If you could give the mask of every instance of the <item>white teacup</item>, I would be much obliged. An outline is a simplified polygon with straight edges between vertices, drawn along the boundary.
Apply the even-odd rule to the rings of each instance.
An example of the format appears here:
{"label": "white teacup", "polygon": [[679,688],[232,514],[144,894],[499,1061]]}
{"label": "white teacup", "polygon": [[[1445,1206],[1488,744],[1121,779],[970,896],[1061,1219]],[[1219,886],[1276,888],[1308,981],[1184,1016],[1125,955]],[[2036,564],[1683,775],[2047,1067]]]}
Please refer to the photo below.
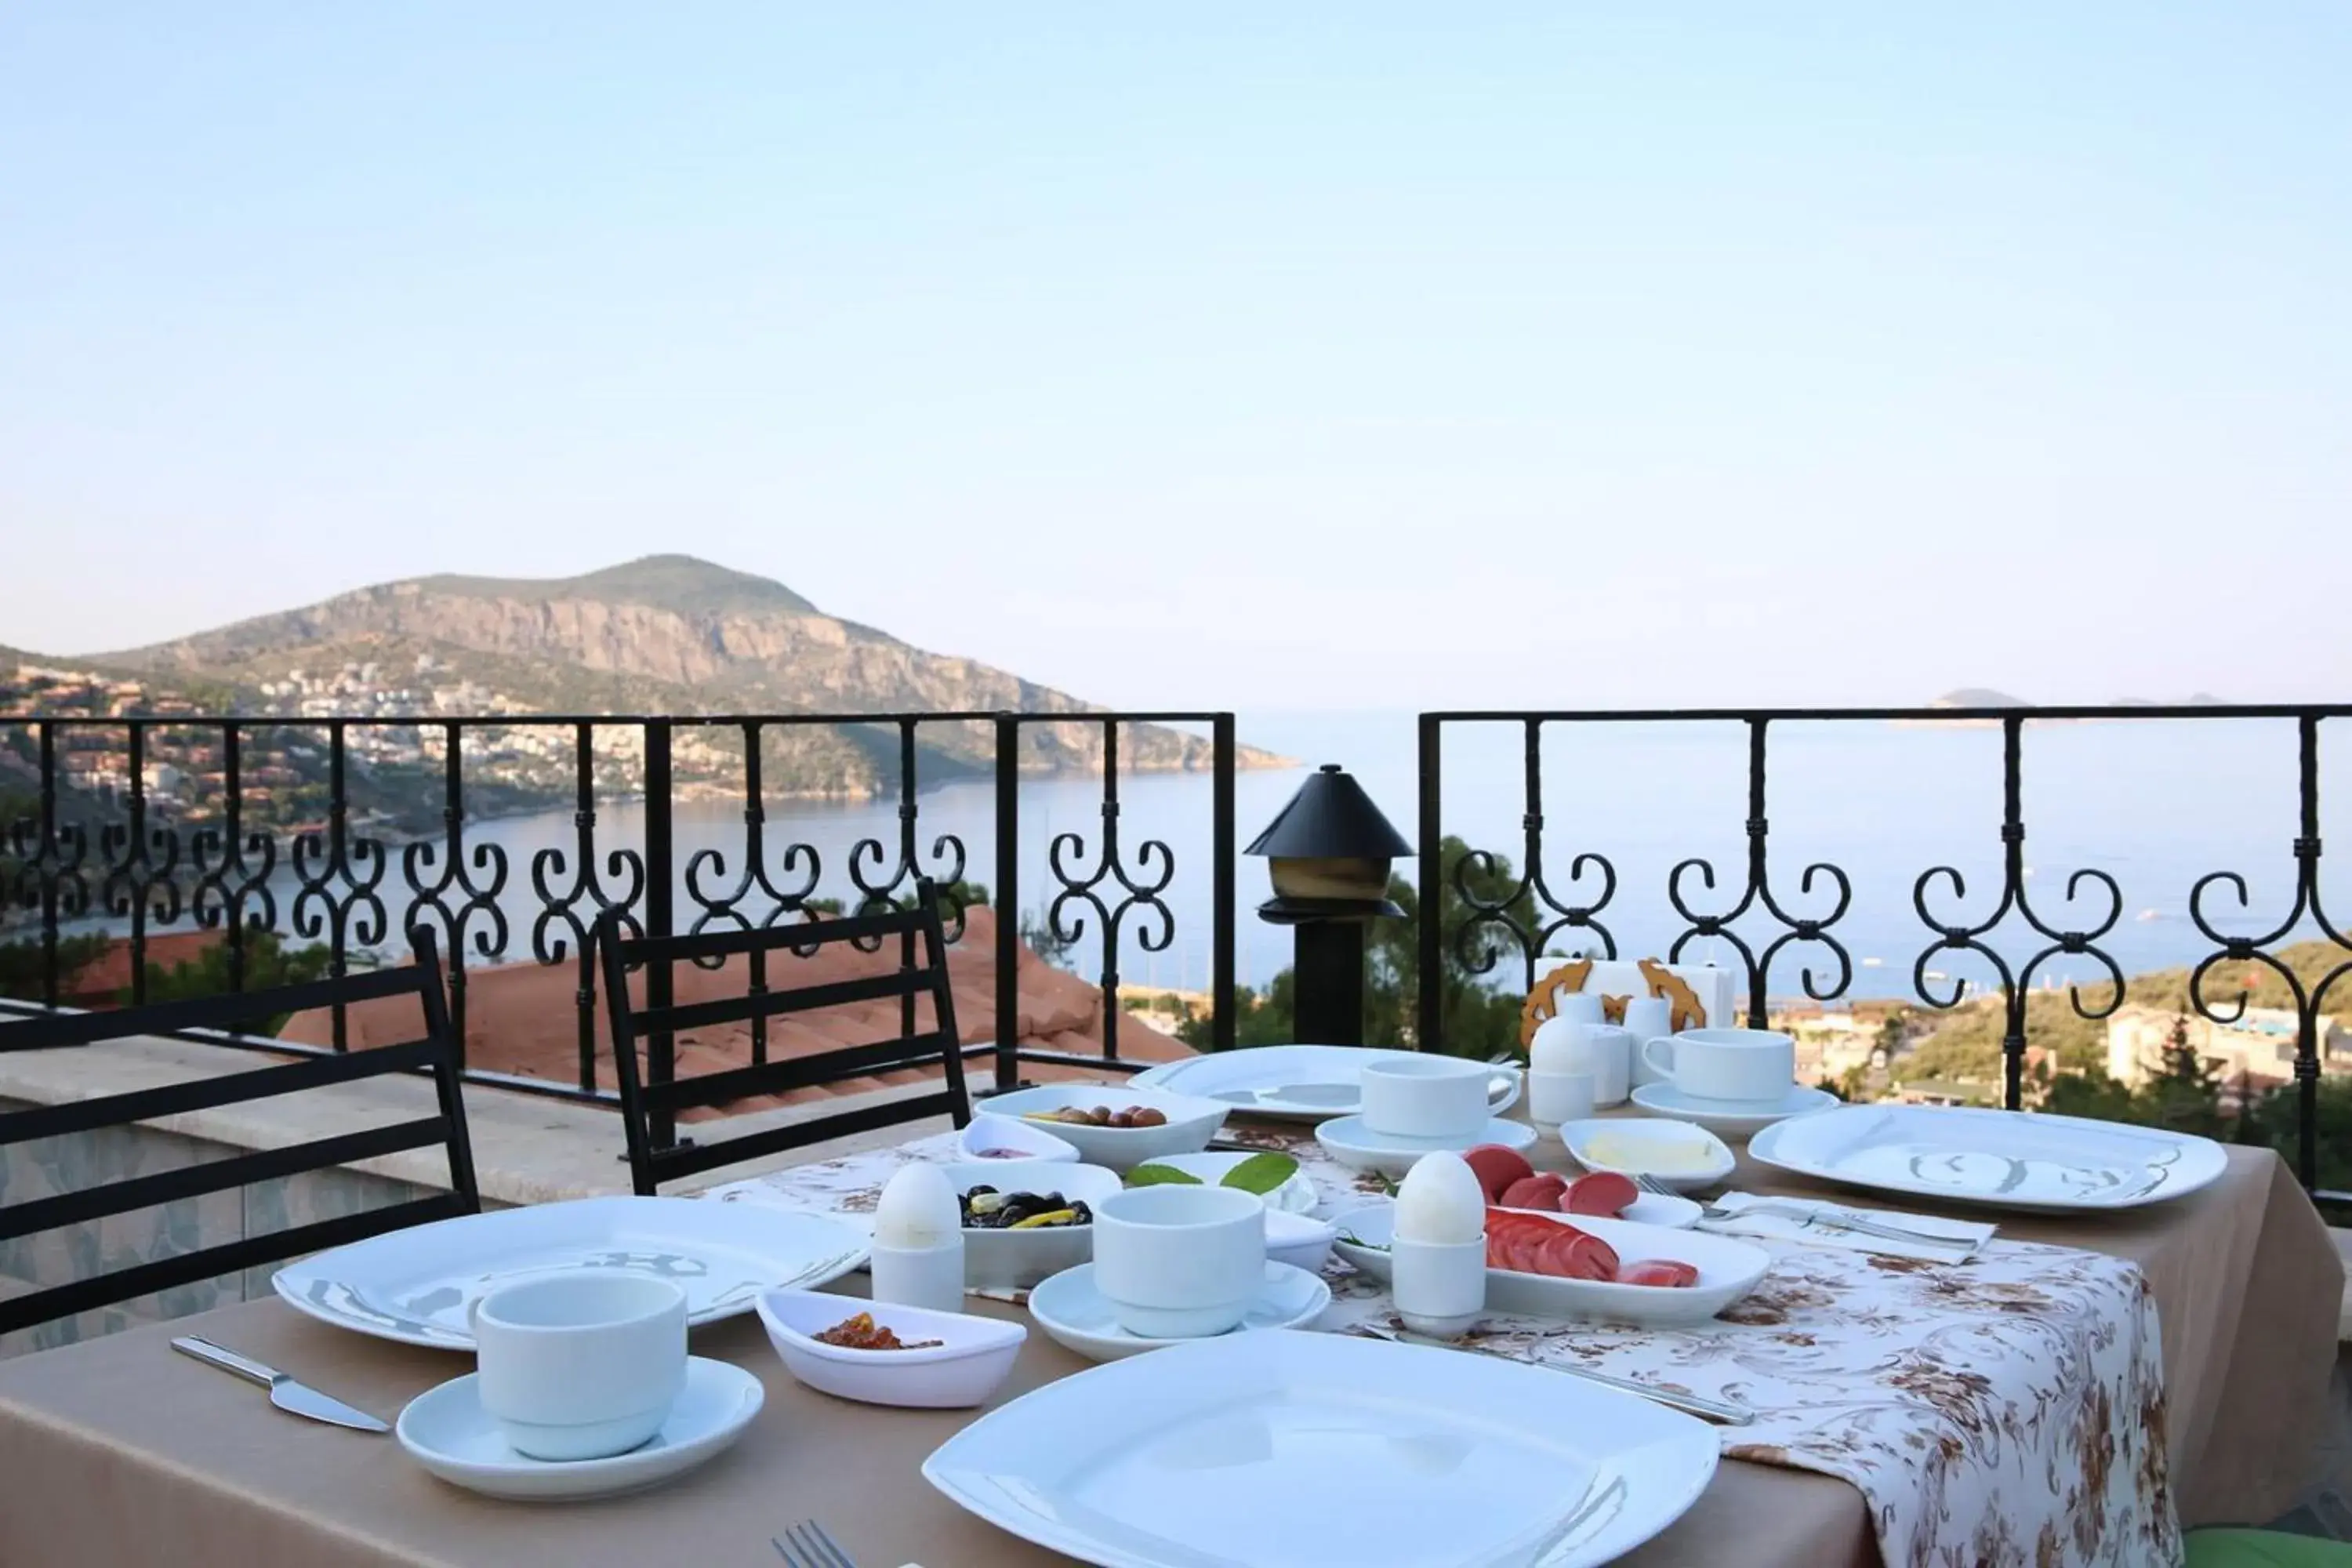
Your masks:
{"label": "white teacup", "polygon": [[470,1311],[478,1354],[478,1388],[482,1407],[496,1420],[515,1450],[531,1458],[557,1461],[593,1459],[625,1452],[648,1441],[667,1417],[684,1385],[688,1353],[686,1295],[674,1284],[642,1274],[589,1270],[512,1283],[477,1300]]}
{"label": "white teacup", "polygon": [[1447,1056],[1431,1055],[1410,1058],[1376,1061],[1362,1068],[1360,1078],[1361,1120],[1367,1130],[1378,1134],[1420,1138],[1456,1138],[1476,1134],[1490,1118],[1488,1087],[1493,1069],[1483,1064]]}
{"label": "white teacup", "polygon": [[1123,1329],[1139,1336],[1160,1339],[1210,1336],[1234,1328],[1264,1288],[1265,1274],[1265,1205],[1258,1196],[1234,1187],[1169,1185],[1133,1188],[1106,1195],[1093,1205],[1094,1282]]}
{"label": "white teacup", "polygon": [[1794,1082],[1794,1052],[1792,1037],[1783,1033],[1748,1029],[1699,1029],[1650,1040],[1642,1047],[1644,1059],[1686,1094],[1708,1100],[1777,1103],[1787,1097]]}

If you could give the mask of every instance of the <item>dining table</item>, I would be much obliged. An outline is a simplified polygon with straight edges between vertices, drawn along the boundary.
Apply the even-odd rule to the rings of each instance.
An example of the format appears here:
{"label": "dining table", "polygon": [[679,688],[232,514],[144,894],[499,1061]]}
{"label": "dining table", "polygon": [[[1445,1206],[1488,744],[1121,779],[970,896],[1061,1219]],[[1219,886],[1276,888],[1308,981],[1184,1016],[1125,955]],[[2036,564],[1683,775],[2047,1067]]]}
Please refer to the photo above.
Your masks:
{"label": "dining table", "polygon": [[[751,1317],[696,1328],[691,1351],[749,1369],[766,1388],[762,1411],[730,1451],[655,1490],[590,1502],[526,1504],[488,1500],[428,1477],[387,1436],[329,1428],[274,1410],[258,1390],[169,1350],[173,1335],[198,1333],[386,1418],[433,1385],[470,1370],[468,1356],[349,1333],[267,1298],[0,1363],[0,1563],[16,1567],[153,1563],[203,1568],[293,1563],[322,1568],[635,1564],[750,1565],[779,1562],[771,1540],[801,1520],[817,1520],[862,1568],[1034,1568],[1071,1561],[971,1517],[922,1479],[923,1458],[982,1412],[895,1409],[851,1403],[803,1387],[786,1371]],[[2286,1510],[2307,1481],[2324,1426],[2345,1276],[2313,1205],[2271,1151],[2231,1147],[2220,1179],[2174,1201],[2116,1213],[1996,1215],[2003,1237],[2098,1253],[2136,1268],[2161,1328],[2161,1404],[2116,1419],[2150,1421],[2179,1524],[2261,1521]],[[1893,1568],[1863,1492],[1834,1475],[1728,1456],[1690,1510],[1622,1562],[1641,1568]],[[992,1408],[1089,1364],[1033,1329]],[[1746,1193],[1855,1197],[1750,1161],[1743,1151],[1729,1184]],[[973,1296],[970,1311],[1023,1321],[1020,1304]],[[1557,1142],[1547,1138],[1529,1154],[1542,1169],[1568,1164]],[[1905,1199],[1906,1210],[1980,1219],[1984,1213]],[[866,1290],[855,1274],[829,1287],[850,1298]]]}

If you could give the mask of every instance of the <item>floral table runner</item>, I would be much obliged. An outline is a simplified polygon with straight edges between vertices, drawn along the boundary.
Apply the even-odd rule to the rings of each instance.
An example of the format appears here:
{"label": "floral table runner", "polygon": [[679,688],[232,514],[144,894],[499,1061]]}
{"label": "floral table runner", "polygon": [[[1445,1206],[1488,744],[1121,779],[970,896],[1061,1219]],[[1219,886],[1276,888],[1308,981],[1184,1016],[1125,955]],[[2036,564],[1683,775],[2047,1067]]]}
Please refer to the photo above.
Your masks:
{"label": "floral table runner", "polygon": [[[2088,1251],[1997,1240],[1960,1265],[1765,1241],[1774,1264],[1755,1291],[1707,1323],[1673,1330],[1490,1315],[1478,1333],[1481,1343],[1534,1361],[1580,1366],[1742,1403],[1759,1413],[1752,1426],[1718,1428],[1727,1457],[1836,1475],[1862,1491],[1887,1568],[1969,1568],[1995,1563],[2148,1568],[2179,1562],[2182,1549],[2167,1474],[2164,1389],[2156,1306],[2134,1265]],[[944,1135],[714,1188],[715,1198],[844,1214],[869,1213],[890,1173],[908,1161],[952,1159],[953,1138]],[[1334,1216],[1384,1187],[1330,1161],[1305,1128],[1234,1126],[1227,1136],[1298,1157]],[[1335,1300],[1318,1328],[1391,1318],[1386,1289],[1335,1258],[1327,1270]]]}

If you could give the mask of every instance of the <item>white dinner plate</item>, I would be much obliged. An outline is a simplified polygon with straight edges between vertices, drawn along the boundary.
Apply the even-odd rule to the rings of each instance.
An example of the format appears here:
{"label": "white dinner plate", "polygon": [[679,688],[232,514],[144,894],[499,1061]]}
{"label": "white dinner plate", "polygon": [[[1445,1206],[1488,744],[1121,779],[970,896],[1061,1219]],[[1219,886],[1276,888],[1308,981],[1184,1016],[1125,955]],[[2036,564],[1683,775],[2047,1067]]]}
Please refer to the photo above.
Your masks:
{"label": "white dinner plate", "polygon": [[1318,1333],[1274,1331],[1195,1342],[1063,1377],[980,1416],[924,1462],[923,1477],[958,1505],[1012,1533],[1100,1568],[1594,1568],[1631,1551],[1681,1516],[1704,1490],[1717,1464],[1717,1436],[1697,1419],[1550,1370],[1455,1352]]}
{"label": "white dinner plate", "polygon": [[[1689,1229],[1677,1229],[1583,1215],[1544,1214],[1541,1218],[1567,1223],[1607,1243],[1623,1264],[1665,1258],[1688,1264],[1699,1271],[1696,1281],[1689,1287],[1645,1286],[1547,1276],[1489,1268],[1485,1300],[1489,1310],[1533,1317],[1599,1319],[1653,1326],[1684,1325],[1710,1319],[1751,1291],[1769,1268],[1770,1254],[1749,1242]],[[1388,1246],[1392,1239],[1393,1205],[1352,1210],[1339,1218],[1340,1237],[1334,1248],[1349,1264],[1386,1284],[1391,1276]]]}
{"label": "white dinner plate", "polygon": [[[1077,1353],[1096,1361],[1114,1360],[1193,1342],[1135,1335],[1118,1324],[1111,1305],[1095,1286],[1092,1263],[1067,1270],[1043,1282],[1031,1292],[1027,1305],[1032,1317],[1050,1338]],[[1332,1300],[1328,1287],[1317,1276],[1285,1263],[1266,1262],[1265,1286],[1231,1334],[1310,1325]]]}
{"label": "white dinner plate", "polygon": [[693,1468],[729,1447],[761,1409],[765,1393],[758,1376],[727,1363],[689,1356],[684,1387],[667,1419],[649,1441],[619,1455],[590,1460],[544,1461],[516,1453],[479,1400],[478,1374],[468,1373],[432,1388],[410,1402],[399,1415],[394,1430],[401,1446],[430,1473],[461,1488],[500,1499],[545,1501],[602,1498],[645,1489]]}
{"label": "white dinner plate", "polygon": [[1761,1102],[1717,1100],[1688,1094],[1672,1083],[1663,1081],[1634,1087],[1630,1095],[1634,1105],[1652,1114],[1690,1121],[1724,1139],[1746,1138],[1778,1121],[1832,1108],[1842,1103],[1834,1095],[1812,1086],[1794,1085],[1779,1100]]}
{"label": "white dinner plate", "polygon": [[1352,1169],[1373,1172],[1391,1177],[1401,1177],[1425,1153],[1443,1151],[1458,1152],[1483,1144],[1496,1144],[1521,1152],[1537,1142],[1538,1131],[1529,1124],[1499,1118],[1491,1119],[1483,1128],[1462,1137],[1437,1138],[1377,1133],[1365,1127],[1360,1117],[1352,1115],[1326,1121],[1316,1128],[1317,1142],[1336,1160]]}
{"label": "white dinner plate", "polygon": [[2032,1212],[2123,1209],[2165,1201],[2201,1189],[2222,1174],[2227,1158],[2221,1146],[2203,1137],[2085,1119],[1996,1110],[1872,1104],[1845,1106],[1780,1123],[1755,1135],[1749,1153],[1761,1163],[1839,1184],[1879,1191]]}
{"label": "white dinner plate", "polygon": [[[1317,1121],[1355,1113],[1360,1107],[1360,1074],[1365,1065],[1378,1060],[1414,1059],[1420,1053],[1369,1047],[1316,1045],[1281,1045],[1241,1048],[1162,1064],[1139,1073],[1132,1081],[1218,1100],[1243,1114],[1296,1121]],[[1489,1113],[1498,1115],[1516,1102],[1521,1090],[1520,1073],[1516,1067],[1496,1066],[1489,1080]]]}
{"label": "white dinner plate", "polygon": [[272,1284],[290,1305],[323,1321],[371,1336],[436,1348],[472,1351],[469,1303],[493,1289],[520,1279],[585,1268],[618,1269],[655,1276],[677,1285],[687,1294],[689,1323],[696,1325],[750,1312],[761,1292],[782,1286],[815,1287],[850,1272],[865,1262],[869,1242],[864,1230],[823,1215],[687,1198],[614,1196],[529,1205],[445,1220],[388,1233],[314,1255],[278,1270]]}

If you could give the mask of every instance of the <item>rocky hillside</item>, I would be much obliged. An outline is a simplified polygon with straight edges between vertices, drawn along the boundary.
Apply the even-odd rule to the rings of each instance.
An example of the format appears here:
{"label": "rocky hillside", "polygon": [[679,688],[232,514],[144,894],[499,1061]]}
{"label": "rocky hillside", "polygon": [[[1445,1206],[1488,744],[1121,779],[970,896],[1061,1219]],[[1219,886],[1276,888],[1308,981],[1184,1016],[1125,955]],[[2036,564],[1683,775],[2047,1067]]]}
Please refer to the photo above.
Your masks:
{"label": "rocky hillside", "polygon": [[[1085,714],[1092,705],[980,662],[920,649],[877,629],[828,616],[784,585],[682,555],[663,555],[569,579],[523,580],[444,575],[377,584],[314,605],[143,648],[94,657],[107,664],[156,672],[201,675],[252,688],[361,663],[406,674],[425,663],[535,711],[859,712],[964,710]],[[1024,768],[1099,768],[1101,728],[1076,721],[1027,729]],[[1211,761],[1207,741],[1157,726],[1121,730],[1122,761],[1147,769],[1205,769]],[[969,765],[993,754],[991,727],[983,721],[962,728],[926,726],[926,745]],[[1284,760],[1244,747],[1242,766],[1276,765]]]}

